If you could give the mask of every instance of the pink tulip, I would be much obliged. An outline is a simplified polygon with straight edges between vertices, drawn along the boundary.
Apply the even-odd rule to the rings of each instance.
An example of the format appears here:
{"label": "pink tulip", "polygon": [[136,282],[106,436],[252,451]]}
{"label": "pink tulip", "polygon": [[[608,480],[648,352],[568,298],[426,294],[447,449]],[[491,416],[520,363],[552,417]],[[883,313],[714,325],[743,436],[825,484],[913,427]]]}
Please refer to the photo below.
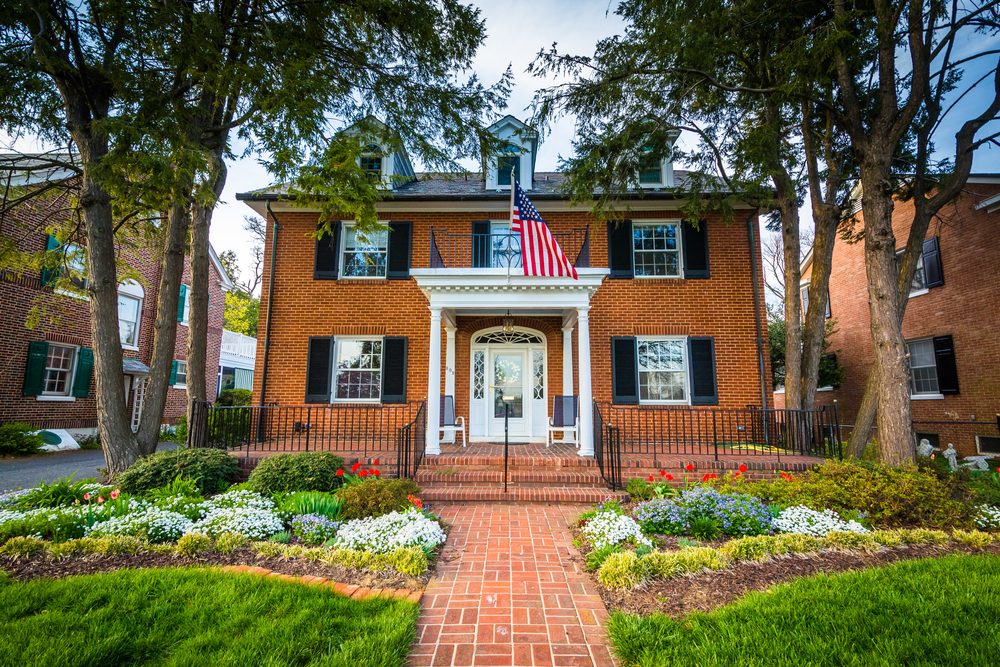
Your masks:
{"label": "pink tulip", "polygon": [[85,501],[89,501],[91,498],[91,494],[89,493],[85,493],[83,497],[83,498]]}

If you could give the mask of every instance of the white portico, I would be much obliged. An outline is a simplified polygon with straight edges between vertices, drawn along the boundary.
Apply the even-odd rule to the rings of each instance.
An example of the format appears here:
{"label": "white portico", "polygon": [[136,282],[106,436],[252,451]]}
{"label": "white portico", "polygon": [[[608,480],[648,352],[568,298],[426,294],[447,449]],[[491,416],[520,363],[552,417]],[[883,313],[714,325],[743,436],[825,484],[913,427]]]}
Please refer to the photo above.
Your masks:
{"label": "white portico", "polygon": [[[548,387],[545,333],[525,327],[494,327],[475,332],[470,343],[469,377],[456,377],[456,347],[457,317],[471,315],[561,317],[563,360],[561,384],[554,384],[552,394],[579,395],[580,415],[580,456],[594,455],[591,407],[592,402],[589,318],[590,299],[608,273],[606,268],[578,268],[579,278],[529,277],[502,269],[414,269],[410,272],[428,300],[430,315],[430,338],[428,368],[426,454],[439,454],[441,439],[438,424],[441,395],[455,396],[456,382],[470,382],[468,412],[470,440],[495,441],[503,437],[501,394],[507,397],[512,436],[530,442],[542,442],[551,407]],[[578,338],[577,377],[573,373],[573,330]],[[445,331],[445,350],[442,356],[442,326]],[[452,434],[445,432],[445,439],[450,441]],[[442,388],[442,362],[445,370]]]}

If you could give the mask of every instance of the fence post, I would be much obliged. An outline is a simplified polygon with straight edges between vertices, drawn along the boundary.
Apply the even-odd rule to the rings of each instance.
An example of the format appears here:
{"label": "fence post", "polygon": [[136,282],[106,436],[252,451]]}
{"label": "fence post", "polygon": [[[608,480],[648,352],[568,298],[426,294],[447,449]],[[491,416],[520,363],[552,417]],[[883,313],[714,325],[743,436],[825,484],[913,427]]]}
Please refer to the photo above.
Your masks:
{"label": "fence post", "polygon": [[712,413],[713,431],[713,443],[714,459],[718,462],[718,447],[717,424],[717,414],[713,409]]}

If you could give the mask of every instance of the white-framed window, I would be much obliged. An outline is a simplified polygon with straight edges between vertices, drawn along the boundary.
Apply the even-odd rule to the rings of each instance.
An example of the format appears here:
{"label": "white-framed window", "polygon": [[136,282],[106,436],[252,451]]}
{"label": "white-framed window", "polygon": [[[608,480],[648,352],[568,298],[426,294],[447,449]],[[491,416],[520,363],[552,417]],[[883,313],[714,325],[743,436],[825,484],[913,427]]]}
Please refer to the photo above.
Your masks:
{"label": "white-framed window", "polygon": [[384,158],[381,147],[376,144],[367,144],[365,151],[360,157],[360,166],[364,170],[371,181],[377,183],[383,181],[383,162]]}
{"label": "white-framed window", "polygon": [[634,274],[636,278],[682,277],[682,273],[680,221],[649,221],[633,222],[633,258]]}
{"label": "white-framed window", "polygon": [[909,361],[910,379],[910,389],[911,397],[924,398],[941,396],[939,387],[934,347],[932,338],[906,342]]}
{"label": "white-framed window", "polygon": [[186,373],[187,365],[186,361],[181,360],[177,360],[177,369],[174,386],[177,388],[186,388]]}
{"label": "white-framed window", "polygon": [[381,397],[382,362],[383,342],[381,338],[348,338],[336,337],[335,342],[335,360],[333,400],[348,402],[378,402]]}
{"label": "white-framed window", "polygon": [[388,230],[383,229],[365,233],[358,230],[354,224],[346,222],[343,224],[340,275],[345,278],[386,278],[388,248]]}
{"label": "white-framed window", "polygon": [[184,299],[182,314],[182,317],[179,323],[187,326],[189,322],[191,303],[191,290],[189,286],[185,284],[182,284],[181,293]]}
{"label": "white-framed window", "polygon": [[[800,318],[804,323],[809,305],[809,289],[810,283],[808,279],[805,279],[800,286],[800,299],[801,307]],[[826,307],[825,318],[831,318],[831,307],[829,293],[829,289]]]}
{"label": "white-framed window", "polygon": [[490,266],[494,268],[522,268],[522,261],[521,240],[519,235],[512,234],[510,230],[510,221],[490,221]]}
{"label": "white-framed window", "polygon": [[49,343],[46,360],[43,390],[40,396],[67,397],[71,396],[73,382],[75,374],[78,347],[74,346]]}
{"label": "white-framed window", "polygon": [[142,287],[134,281],[129,280],[119,286],[118,303],[118,309],[120,340],[123,347],[134,350],[138,348],[141,316],[144,292]]}
{"label": "white-framed window", "polygon": [[[928,292],[924,271],[923,258],[922,254],[918,256],[917,263],[910,289],[909,297],[919,296]],[[900,250],[896,252],[897,266],[901,263],[905,250]]]}
{"label": "white-framed window", "polygon": [[662,161],[660,157],[650,152],[646,152],[639,162],[638,179],[640,186],[663,186],[663,176]]}
{"label": "white-framed window", "polygon": [[637,339],[637,356],[640,403],[662,404],[666,403],[687,404],[688,397],[687,340],[682,337],[643,337]]}

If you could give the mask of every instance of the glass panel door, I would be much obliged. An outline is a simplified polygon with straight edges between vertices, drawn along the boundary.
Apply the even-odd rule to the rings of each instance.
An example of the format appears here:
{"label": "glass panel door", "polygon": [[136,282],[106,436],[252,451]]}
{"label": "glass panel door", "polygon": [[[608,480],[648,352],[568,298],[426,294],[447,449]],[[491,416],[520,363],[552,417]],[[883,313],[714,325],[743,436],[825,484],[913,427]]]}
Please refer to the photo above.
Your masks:
{"label": "glass panel door", "polygon": [[503,436],[504,428],[505,405],[508,409],[510,435],[528,436],[524,391],[525,392],[526,351],[518,350],[516,351],[497,351],[492,354],[492,389],[493,397],[491,415],[490,435]]}

